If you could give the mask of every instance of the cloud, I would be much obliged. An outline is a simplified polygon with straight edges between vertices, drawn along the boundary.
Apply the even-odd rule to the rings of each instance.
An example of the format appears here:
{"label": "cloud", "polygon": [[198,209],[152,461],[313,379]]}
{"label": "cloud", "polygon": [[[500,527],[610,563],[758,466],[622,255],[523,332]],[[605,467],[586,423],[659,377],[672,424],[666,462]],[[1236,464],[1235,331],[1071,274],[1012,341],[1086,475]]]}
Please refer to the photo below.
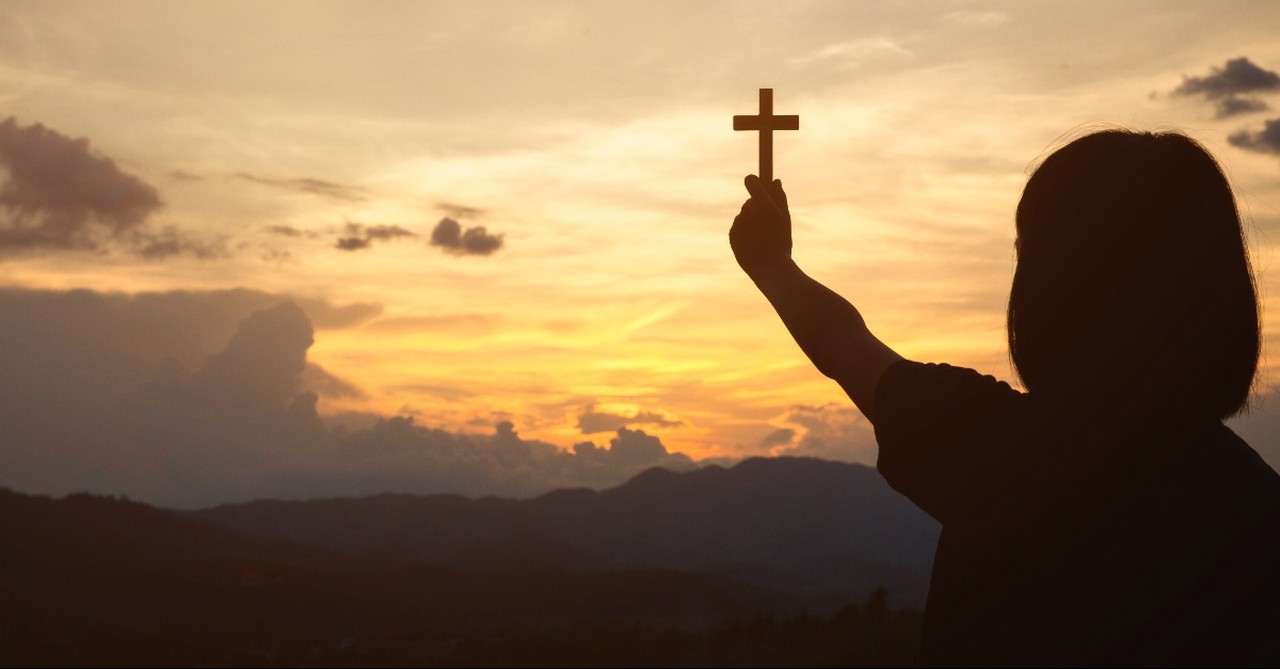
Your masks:
{"label": "cloud", "polygon": [[860,38],[826,45],[806,54],[788,59],[788,63],[797,66],[811,66],[817,64],[834,64],[840,67],[855,67],[872,60],[877,60],[889,57],[909,57],[914,55],[911,51],[901,46],[896,40],[881,37],[879,38]]}
{"label": "cloud", "polygon": [[772,448],[778,446],[790,446],[794,439],[796,434],[795,429],[785,428],[779,428],[762,439],[761,446],[767,448]]}
{"label": "cloud", "polygon": [[370,247],[374,241],[383,241],[406,237],[417,237],[417,234],[395,225],[379,225],[367,226],[359,223],[347,222],[344,229],[345,237],[339,238],[336,244],[336,248],[347,251],[359,250]]}
{"label": "cloud", "polygon": [[1238,147],[1259,152],[1280,155],[1280,118],[1266,121],[1263,130],[1256,132],[1242,130],[1229,136],[1227,142]]}
{"label": "cloud", "polygon": [[1216,117],[1222,118],[1249,113],[1268,111],[1272,108],[1265,102],[1259,99],[1233,96],[1230,96],[1223,99],[1219,102]]}
{"label": "cloud", "polygon": [[1255,97],[1243,97],[1244,94],[1251,94],[1280,91],[1280,75],[1272,71],[1265,70],[1252,63],[1248,58],[1242,57],[1227,61],[1223,68],[1212,68],[1212,73],[1204,77],[1184,77],[1184,81],[1173,91],[1174,95],[1199,96],[1216,103],[1216,118],[1222,118],[1270,109],[1266,103]]}
{"label": "cloud", "polygon": [[[574,455],[579,459],[574,462],[580,479],[605,481],[613,478],[618,470],[630,472],[627,478],[646,469],[661,466],[677,470],[688,469],[694,466],[693,460],[682,454],[668,452],[659,439],[642,431],[619,428],[607,449],[598,447],[589,441],[574,445]],[[602,473],[606,475],[602,478],[598,475]]]}
{"label": "cloud", "polygon": [[126,495],[164,506],[189,508],[265,497],[302,498],[374,494],[385,491],[526,497],[565,487],[605,487],[619,484],[650,466],[690,469],[697,465],[683,454],[669,452],[655,436],[621,427],[605,448],[585,441],[568,452],[546,442],[521,438],[511,422],[499,419],[488,434],[452,432],[420,425],[407,417],[340,417],[331,424],[316,411],[320,397],[350,396],[360,389],[308,361],[307,353],[315,338],[314,318],[349,324],[369,315],[366,307],[327,305],[253,291],[104,294],[91,291],[38,291],[0,288],[0,309],[8,324],[0,335],[0,431],[6,444],[0,451],[0,485],[45,495],[82,491]]}
{"label": "cloud", "polygon": [[402,237],[416,237],[417,235],[398,226],[390,225],[367,226],[364,230],[365,237],[372,240],[387,240]]}
{"label": "cloud", "polygon": [[1184,77],[1184,82],[1173,91],[1175,95],[1202,95],[1208,99],[1219,99],[1238,94],[1280,90],[1280,77],[1277,73],[1265,70],[1252,63],[1248,58],[1243,57],[1229,60],[1223,68],[1212,68],[1212,73],[1204,77]]}
{"label": "cloud", "polygon": [[790,408],[780,421],[792,427],[779,429],[765,438],[764,445],[772,446],[770,453],[774,455],[806,456],[850,462],[856,462],[874,466],[878,451],[872,426],[856,408],[850,405],[827,404],[820,406],[797,405]]}
{"label": "cloud", "polygon": [[0,163],[9,178],[0,191],[0,205],[8,214],[0,223],[0,250],[100,249],[106,240],[121,237],[140,228],[151,214],[163,205],[155,189],[136,177],[120,170],[114,161],[93,151],[87,138],[72,139],[40,124],[20,127],[13,116],[0,123]]}
{"label": "cloud", "polygon": [[484,226],[471,227],[464,230],[456,220],[445,216],[440,220],[432,231],[430,244],[442,248],[447,252],[456,255],[490,255],[502,247],[504,242],[503,235],[490,235]]}
{"label": "cloud", "polygon": [[191,237],[169,225],[157,232],[142,230],[133,232],[130,237],[135,252],[141,257],[151,259],[160,259],[172,256],[186,255],[200,259],[210,260],[228,257],[230,253],[224,239],[204,240]]}
{"label": "cloud", "polygon": [[[322,329],[344,329],[362,325],[382,314],[383,308],[382,304],[363,302],[355,302],[338,305],[323,299],[287,295],[268,298],[277,300],[286,299],[301,306],[315,326]],[[271,295],[254,291],[242,291],[254,295]]]}
{"label": "cloud", "polygon": [[590,434],[615,431],[628,426],[643,425],[652,425],[660,427],[671,427],[683,425],[683,422],[670,420],[664,416],[656,413],[643,411],[630,415],[596,411],[594,404],[584,407],[578,418],[578,428],[582,434]]}
{"label": "cloud", "polygon": [[172,358],[187,367],[197,365],[224,345],[235,332],[240,321],[254,312],[288,301],[298,305],[315,327],[322,329],[343,329],[362,325],[382,313],[382,305],[362,302],[335,304],[322,299],[244,289],[213,291],[175,291],[134,293],[104,293],[88,290],[55,291],[0,287],[0,313],[6,314],[6,328],[0,328],[0,350],[7,346],[29,346],[33,352],[49,349],[52,344],[42,343],[40,337],[64,338],[74,335],[67,345],[79,348],[75,356],[110,356],[145,373],[148,368],[141,360]]}
{"label": "cloud", "polygon": [[303,387],[321,397],[352,399],[361,399],[366,397],[365,393],[358,387],[330,373],[314,363],[307,363],[300,375],[299,379]]}
{"label": "cloud", "polygon": [[266,227],[265,231],[271,234],[279,236],[292,237],[296,238],[304,236],[304,232],[294,227],[286,225],[275,225]]}
{"label": "cloud", "polygon": [[432,316],[408,316],[383,318],[369,324],[368,328],[381,332],[447,331],[474,334],[483,334],[493,331],[495,324],[493,318],[484,314],[459,314]]}
{"label": "cloud", "polygon": [[[0,174],[8,178],[0,189],[0,253],[45,253],[63,251],[103,251],[116,246],[147,259],[160,259],[182,255],[208,260],[229,256],[225,238],[205,239],[190,236],[172,225],[156,230],[148,226],[149,219],[163,206],[157,190],[134,175],[122,172],[112,159],[93,151],[87,138],[72,139],[39,123],[21,127],[13,116],[0,123]],[[169,174],[174,179],[189,179],[197,177],[180,172]]]}
{"label": "cloud", "polygon": [[339,238],[336,244],[336,248],[340,250],[349,251],[364,249],[369,247],[371,243],[368,239],[357,237],[347,237],[345,238]]}
{"label": "cloud", "polygon": [[237,402],[266,406],[291,401],[301,390],[301,375],[307,366],[306,351],[314,342],[312,325],[301,308],[290,300],[273,307],[257,311],[241,321],[235,333],[223,349],[209,356],[203,368],[193,377],[198,385],[212,385],[218,397],[233,398]]}
{"label": "cloud", "polygon": [[176,169],[168,171],[167,176],[172,180],[178,182],[184,182],[201,181],[205,178],[195,173],[183,170]]}
{"label": "cloud", "polygon": [[275,188],[353,202],[363,201],[367,199],[360,189],[314,178],[279,179],[263,177],[243,172],[232,175],[235,178]]}
{"label": "cloud", "polygon": [[254,310],[266,295],[244,291],[204,293],[103,294],[85,290],[63,291],[0,290],[0,309],[21,325],[0,329],[0,430],[7,445],[0,454],[0,484],[36,492],[132,490],[159,501],[192,498],[220,489],[225,495],[244,490],[253,471],[272,467],[274,446],[302,443],[324,427],[314,416],[315,396],[304,388],[305,348],[311,340],[311,325],[300,307],[275,297],[275,306]]}
{"label": "cloud", "polygon": [[439,202],[436,206],[448,216],[456,219],[461,218],[474,218],[483,214],[484,210],[478,208],[446,202]]}

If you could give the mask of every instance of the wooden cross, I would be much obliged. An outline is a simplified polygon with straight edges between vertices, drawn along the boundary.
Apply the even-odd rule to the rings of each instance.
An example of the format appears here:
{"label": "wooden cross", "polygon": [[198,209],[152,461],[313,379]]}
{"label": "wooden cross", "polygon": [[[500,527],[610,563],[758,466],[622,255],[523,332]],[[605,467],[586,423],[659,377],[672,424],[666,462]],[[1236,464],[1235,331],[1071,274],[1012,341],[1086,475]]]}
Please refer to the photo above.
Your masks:
{"label": "wooden cross", "polygon": [[773,88],[760,88],[759,93],[759,113],[755,115],[734,115],[733,120],[734,131],[747,130],[759,131],[759,176],[765,184],[772,184],[772,131],[777,130],[799,130],[799,115],[787,115],[777,116],[773,115]]}

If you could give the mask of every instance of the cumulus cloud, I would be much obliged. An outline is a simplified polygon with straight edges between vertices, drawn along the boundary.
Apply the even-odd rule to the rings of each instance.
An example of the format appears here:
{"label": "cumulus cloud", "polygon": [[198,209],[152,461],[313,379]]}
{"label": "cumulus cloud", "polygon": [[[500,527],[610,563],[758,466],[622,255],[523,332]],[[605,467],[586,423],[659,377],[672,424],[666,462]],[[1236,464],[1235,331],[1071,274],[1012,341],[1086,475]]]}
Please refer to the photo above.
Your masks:
{"label": "cumulus cloud", "polygon": [[568,452],[544,442],[522,438],[510,422],[499,419],[488,434],[457,433],[419,425],[410,417],[373,417],[329,423],[316,412],[321,396],[347,396],[360,390],[306,359],[315,336],[314,319],[347,324],[369,317],[368,308],[327,306],[252,291],[184,292],[135,295],[0,289],[0,311],[9,323],[0,334],[0,430],[6,446],[0,450],[0,485],[35,493],[60,494],[75,491],[122,494],[166,506],[193,507],[265,497],[298,498],[374,494],[385,491],[479,495],[530,496],[556,488],[613,486],[654,465],[684,470],[696,466],[686,455],[668,452],[657,437],[621,427],[605,448],[586,441]]}
{"label": "cumulus cloud", "polygon": [[595,405],[587,405],[578,416],[578,428],[582,434],[590,434],[616,431],[627,426],[644,425],[651,425],[659,427],[671,427],[683,425],[682,421],[673,421],[658,413],[642,411],[629,415],[596,410]]}
{"label": "cumulus cloud", "polygon": [[335,247],[341,250],[352,251],[367,248],[375,241],[384,241],[407,237],[416,237],[417,234],[395,225],[377,225],[367,226],[359,223],[347,222],[344,228],[344,237],[339,237]]}
{"label": "cumulus cloud", "polygon": [[627,472],[627,478],[652,467],[664,467],[678,471],[693,468],[696,464],[684,454],[669,452],[658,438],[642,431],[618,428],[607,449],[595,446],[591,441],[575,444],[573,451],[577,459],[574,463],[579,478],[584,481],[596,481],[595,486],[610,485],[609,481],[622,482],[617,477],[617,472]]}
{"label": "cumulus cloud", "polygon": [[148,226],[149,218],[163,206],[156,188],[121,170],[112,159],[94,151],[87,138],[73,139],[38,123],[21,127],[13,116],[0,123],[0,174],[7,178],[0,189],[0,254],[79,250],[98,251],[118,246],[149,260],[184,255],[206,260],[228,256],[225,239],[196,239],[172,226],[156,230]]}
{"label": "cumulus cloud", "polygon": [[366,198],[360,189],[314,178],[302,178],[284,179],[263,177],[243,172],[233,174],[234,178],[279,189],[353,202],[364,201]]}
{"label": "cumulus cloud", "polygon": [[439,247],[454,255],[489,255],[500,249],[504,242],[503,236],[488,233],[485,227],[477,226],[464,229],[454,218],[445,217],[440,220],[432,231],[430,244]]}
{"label": "cumulus cloud", "polygon": [[1256,66],[1248,58],[1242,57],[1230,60],[1221,68],[1212,68],[1212,73],[1204,77],[1184,77],[1184,81],[1173,93],[1181,95],[1202,95],[1210,99],[1217,99],[1238,94],[1280,90],[1280,75]]}
{"label": "cumulus cloud", "polygon": [[1266,70],[1253,63],[1247,58],[1242,57],[1227,61],[1224,67],[1212,69],[1211,74],[1203,77],[1184,77],[1184,81],[1172,92],[1176,95],[1187,96],[1199,96],[1216,103],[1216,118],[1225,118],[1245,113],[1268,110],[1269,106],[1263,100],[1248,94],[1253,94],[1280,91],[1280,75],[1273,71]]}
{"label": "cumulus cloud", "polygon": [[1263,131],[1251,132],[1247,130],[1242,130],[1229,136],[1227,141],[1233,145],[1242,148],[1259,152],[1280,155],[1280,118],[1265,121]]}
{"label": "cumulus cloud", "polygon": [[770,452],[775,455],[805,456],[875,465],[878,450],[872,426],[856,408],[850,405],[827,404],[820,406],[797,405],[792,407],[779,420],[792,427],[782,428],[766,436],[762,445],[771,447]]}
{"label": "cumulus cloud", "polygon": [[148,217],[163,205],[156,190],[138,178],[119,169],[114,161],[93,151],[87,138],[73,139],[39,124],[20,126],[12,116],[0,123],[0,163],[9,177],[0,192],[0,206],[9,214],[0,224],[0,249],[97,249],[106,238],[119,237],[142,226]]}

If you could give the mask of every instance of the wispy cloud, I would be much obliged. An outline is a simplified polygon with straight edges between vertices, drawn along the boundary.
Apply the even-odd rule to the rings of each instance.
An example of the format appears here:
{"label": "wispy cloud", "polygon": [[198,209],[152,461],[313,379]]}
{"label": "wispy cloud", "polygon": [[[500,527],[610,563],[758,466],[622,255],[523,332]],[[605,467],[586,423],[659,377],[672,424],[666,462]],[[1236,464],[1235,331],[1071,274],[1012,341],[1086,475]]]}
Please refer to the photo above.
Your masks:
{"label": "wispy cloud", "polygon": [[174,227],[170,226],[155,232],[144,230],[134,231],[130,236],[135,252],[143,258],[154,259],[161,259],[173,256],[188,256],[206,260],[211,260],[229,257],[231,253],[225,239],[198,239],[185,234]]}
{"label": "wispy cloud", "polygon": [[789,59],[790,65],[805,66],[822,63],[827,63],[845,67],[860,65],[868,61],[888,57],[896,57],[913,56],[912,52],[900,45],[896,40],[881,38],[863,38],[829,44],[808,53]]}
{"label": "wispy cloud", "polygon": [[453,314],[438,316],[404,316],[383,318],[369,324],[366,328],[382,332],[394,333],[432,331],[466,332],[472,334],[491,332],[495,326],[494,318],[479,314]]}
{"label": "wispy cloud", "polygon": [[360,189],[314,178],[300,178],[284,179],[263,177],[244,172],[233,174],[234,178],[272,187],[286,190],[353,202],[363,201],[367,199]]}
{"label": "wispy cloud", "polygon": [[456,219],[463,218],[474,218],[483,214],[484,210],[477,208],[459,204],[446,202],[439,202],[436,206],[448,216]]}
{"label": "wispy cloud", "polygon": [[616,431],[622,428],[643,425],[650,425],[658,427],[673,427],[685,425],[682,421],[672,420],[659,413],[644,411],[639,411],[629,415],[596,410],[595,405],[589,405],[583,408],[578,418],[578,428],[582,434],[590,434]]}
{"label": "wispy cloud", "polygon": [[292,226],[284,225],[273,225],[265,228],[266,232],[273,235],[298,238],[309,235],[301,230]]}

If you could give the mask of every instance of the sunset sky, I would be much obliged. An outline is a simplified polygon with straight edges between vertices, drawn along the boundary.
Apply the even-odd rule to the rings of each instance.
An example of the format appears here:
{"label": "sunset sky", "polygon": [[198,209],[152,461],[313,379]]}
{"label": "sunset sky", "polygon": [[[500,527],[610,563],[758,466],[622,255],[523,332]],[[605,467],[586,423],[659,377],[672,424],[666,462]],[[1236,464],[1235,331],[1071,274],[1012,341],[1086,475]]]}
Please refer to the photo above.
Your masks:
{"label": "sunset sky", "polygon": [[[1280,271],[1280,2],[1182,2],[27,2],[4,0],[0,9],[0,487],[51,495],[86,489],[180,507],[256,498],[402,492],[528,495],[565,485],[612,486],[647,466],[792,453],[874,464],[871,430],[834,383],[814,371],[731,257],[726,231],[745,196],[741,177],[756,170],[756,134],[732,131],[732,115],[755,113],[758,87],[774,87],[776,113],[800,115],[800,131],[776,134],[774,172],[788,190],[800,266],[855,302],[879,337],[909,359],[958,363],[1014,381],[1004,339],[1004,307],[1013,268],[1013,212],[1029,171],[1048,148],[1093,128],[1182,129],[1220,159],[1236,189],[1259,274],[1269,358],[1275,358]],[[1280,365],[1265,364],[1254,413],[1234,424],[1273,465],[1280,464],[1280,401],[1269,399]]]}

